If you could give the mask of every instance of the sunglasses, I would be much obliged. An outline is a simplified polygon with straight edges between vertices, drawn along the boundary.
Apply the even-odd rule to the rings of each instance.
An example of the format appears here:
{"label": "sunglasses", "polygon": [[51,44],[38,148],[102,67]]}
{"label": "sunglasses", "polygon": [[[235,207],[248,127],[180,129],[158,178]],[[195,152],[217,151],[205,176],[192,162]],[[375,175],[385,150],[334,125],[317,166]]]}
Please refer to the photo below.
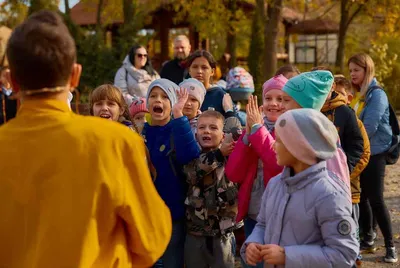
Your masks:
{"label": "sunglasses", "polygon": [[139,54],[135,54],[140,58],[146,58],[149,56],[147,54],[143,54],[137,53]]}

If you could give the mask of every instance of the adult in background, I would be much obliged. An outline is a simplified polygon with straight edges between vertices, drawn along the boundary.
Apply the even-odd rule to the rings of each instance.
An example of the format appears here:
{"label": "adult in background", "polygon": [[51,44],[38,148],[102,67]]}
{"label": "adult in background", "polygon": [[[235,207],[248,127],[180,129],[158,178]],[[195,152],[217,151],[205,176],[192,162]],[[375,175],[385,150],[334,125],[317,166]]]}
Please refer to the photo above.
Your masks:
{"label": "adult in background", "polygon": [[174,59],[169,61],[164,64],[161,70],[160,74],[161,78],[165,78],[179,85],[184,79],[189,78],[187,69],[186,62],[191,50],[190,40],[184,35],[178,35],[174,40],[173,46],[174,52]]}
{"label": "adult in background", "polygon": [[129,107],[133,100],[133,98],[142,98],[146,97],[147,92],[148,88],[152,81],[153,81],[161,77],[159,75],[153,68],[149,57],[147,51],[144,47],[139,45],[134,45],[130,50],[128,54],[125,58],[123,62],[122,67],[116,73],[114,81],[114,85],[120,88]]}
{"label": "adult in background", "polygon": [[375,216],[384,238],[386,250],[385,262],[394,263],[398,261],[396,250],[394,246],[393,235],[390,215],[385,203],[383,194],[384,188],[384,181],[386,165],[386,154],[391,146],[392,138],[392,131],[389,121],[389,103],[388,98],[385,92],[379,85],[375,77],[374,63],[370,56],[364,53],[360,53],[352,56],[348,61],[349,70],[352,84],[356,91],[356,93],[350,105],[355,111],[364,125],[370,141],[371,153],[369,163],[360,176],[361,196],[360,205],[360,229],[362,229],[363,238],[361,242],[361,249],[370,249],[374,247],[374,239],[376,235],[373,230],[373,216]]}

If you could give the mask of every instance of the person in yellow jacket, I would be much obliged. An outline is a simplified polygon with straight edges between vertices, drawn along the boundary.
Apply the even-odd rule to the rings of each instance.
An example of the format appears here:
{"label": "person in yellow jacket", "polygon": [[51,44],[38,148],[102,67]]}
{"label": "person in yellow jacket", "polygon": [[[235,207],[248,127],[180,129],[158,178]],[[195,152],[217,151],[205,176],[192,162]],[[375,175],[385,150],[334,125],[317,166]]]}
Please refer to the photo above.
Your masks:
{"label": "person in yellow jacket", "polygon": [[144,143],[140,137],[121,124],[95,117],[85,117],[74,114],[67,105],[68,92],[78,84],[80,73],[76,60],[76,50],[74,42],[60,16],[50,11],[41,11],[32,15],[22,24],[15,29],[10,39],[7,50],[13,86],[20,89],[22,103],[16,117],[0,128],[0,267],[15,268],[45,268],[49,267],[66,268],[111,267],[150,267],[164,253],[171,236],[171,213],[156,191],[146,164]]}

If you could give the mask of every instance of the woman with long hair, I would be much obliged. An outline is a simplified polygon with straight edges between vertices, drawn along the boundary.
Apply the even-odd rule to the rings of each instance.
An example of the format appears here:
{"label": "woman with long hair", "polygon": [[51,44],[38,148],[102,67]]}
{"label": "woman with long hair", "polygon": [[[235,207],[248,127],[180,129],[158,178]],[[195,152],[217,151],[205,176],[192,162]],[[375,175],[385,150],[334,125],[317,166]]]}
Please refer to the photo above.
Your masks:
{"label": "woman with long hair", "polygon": [[117,72],[115,76],[114,85],[120,88],[129,107],[134,98],[142,98],[146,97],[148,87],[151,83],[153,81],[161,77],[159,75],[153,68],[149,57],[147,51],[145,47],[138,45],[134,45],[130,50],[128,54],[125,58],[123,62],[122,66]]}
{"label": "woman with long hair", "polygon": [[376,235],[373,230],[373,216],[376,217],[379,226],[384,237],[386,250],[385,262],[394,263],[398,261],[396,250],[394,246],[390,214],[385,204],[383,195],[386,160],[386,154],[391,145],[392,137],[392,131],[389,121],[389,103],[388,98],[385,92],[379,84],[375,77],[375,68],[373,60],[370,56],[364,53],[360,53],[352,56],[348,61],[349,68],[352,85],[356,92],[351,105],[363,123],[367,132],[370,141],[371,151],[371,155],[369,163],[360,176],[361,191],[360,210],[361,219],[360,226],[362,230],[363,237],[361,244],[361,249],[369,249],[373,248]]}

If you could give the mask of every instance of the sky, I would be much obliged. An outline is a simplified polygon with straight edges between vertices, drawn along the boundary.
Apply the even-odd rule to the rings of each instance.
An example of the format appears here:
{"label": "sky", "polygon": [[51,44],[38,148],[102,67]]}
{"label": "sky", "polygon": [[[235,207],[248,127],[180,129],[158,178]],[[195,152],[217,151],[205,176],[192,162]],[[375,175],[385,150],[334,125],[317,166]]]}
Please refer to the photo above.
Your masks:
{"label": "sky", "polygon": [[[71,8],[78,2],[80,1],[78,0],[70,0],[69,3],[70,8]],[[65,1],[61,0],[60,3],[60,9],[63,13],[65,11],[64,2]],[[0,2],[2,2],[1,0]]]}

